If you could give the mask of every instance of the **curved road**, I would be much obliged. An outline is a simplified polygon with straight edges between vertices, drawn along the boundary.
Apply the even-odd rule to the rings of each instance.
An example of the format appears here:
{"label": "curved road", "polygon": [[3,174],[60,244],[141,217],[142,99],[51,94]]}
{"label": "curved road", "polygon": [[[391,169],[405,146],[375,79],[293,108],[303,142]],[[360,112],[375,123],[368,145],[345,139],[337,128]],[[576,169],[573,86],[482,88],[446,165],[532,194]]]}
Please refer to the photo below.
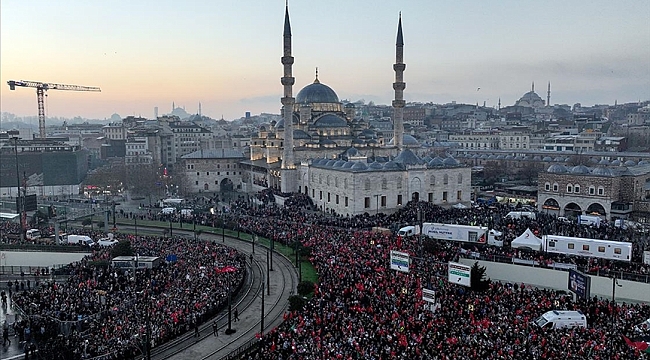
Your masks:
{"label": "curved road", "polygon": [[[288,307],[288,297],[296,292],[298,281],[297,272],[290,260],[274,251],[272,263],[274,271],[270,271],[267,285],[262,290],[262,284],[266,277],[267,269],[267,248],[256,245],[252,263],[248,262],[249,270],[240,294],[232,300],[233,310],[237,307],[240,321],[235,322],[233,314],[231,325],[236,332],[228,336],[224,332],[228,327],[228,313],[227,309],[200,327],[200,334],[197,339],[191,332],[151,350],[151,359],[175,359],[216,360],[224,358],[242,346],[256,341],[255,335],[260,332],[261,326],[262,296],[261,292],[264,291],[264,329],[265,333],[282,323],[284,314]],[[252,246],[249,242],[226,236],[224,244],[234,248],[243,253],[250,259],[252,252]],[[200,237],[210,241],[221,243],[223,236],[203,233]],[[147,233],[146,229],[152,229],[151,233],[159,234],[160,229],[138,226],[138,233]],[[219,327],[218,336],[213,336],[212,321],[216,317]],[[174,234],[193,235],[191,231],[174,230]],[[121,225],[119,230],[131,232],[132,226]]]}

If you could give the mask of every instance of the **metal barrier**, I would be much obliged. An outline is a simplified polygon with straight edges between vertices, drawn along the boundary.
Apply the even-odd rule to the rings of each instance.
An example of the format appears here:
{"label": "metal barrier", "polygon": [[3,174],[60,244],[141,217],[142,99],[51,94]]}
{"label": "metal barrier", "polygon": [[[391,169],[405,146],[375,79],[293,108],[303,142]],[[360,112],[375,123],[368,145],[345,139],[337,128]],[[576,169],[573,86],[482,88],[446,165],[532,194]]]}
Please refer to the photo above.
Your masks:
{"label": "metal barrier", "polygon": [[633,281],[645,283],[650,283],[650,274],[635,273],[613,270],[608,270],[604,271],[600,269],[597,271],[592,271],[588,267],[569,263],[551,263],[549,264],[541,263],[535,260],[523,259],[499,255],[486,255],[474,256],[479,253],[469,253],[465,254],[460,254],[461,257],[486,261],[513,264],[523,266],[528,266],[567,271],[570,269],[578,270],[586,274],[607,277],[615,277],[618,279]]}

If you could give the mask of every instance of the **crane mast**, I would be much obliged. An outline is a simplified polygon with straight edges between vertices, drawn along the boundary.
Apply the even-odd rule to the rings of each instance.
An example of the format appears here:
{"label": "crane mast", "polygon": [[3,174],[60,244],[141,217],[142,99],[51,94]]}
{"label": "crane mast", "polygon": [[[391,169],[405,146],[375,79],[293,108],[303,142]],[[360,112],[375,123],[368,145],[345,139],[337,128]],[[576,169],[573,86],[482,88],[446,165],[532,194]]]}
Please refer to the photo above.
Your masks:
{"label": "crane mast", "polygon": [[101,92],[100,87],[96,87],[62,84],[48,83],[33,81],[25,81],[23,80],[19,81],[9,80],[8,83],[10,90],[14,90],[18,87],[27,87],[36,88],[38,109],[39,125],[39,137],[42,139],[46,138],[45,127],[45,111],[44,98],[46,90],[58,90],[81,91]]}

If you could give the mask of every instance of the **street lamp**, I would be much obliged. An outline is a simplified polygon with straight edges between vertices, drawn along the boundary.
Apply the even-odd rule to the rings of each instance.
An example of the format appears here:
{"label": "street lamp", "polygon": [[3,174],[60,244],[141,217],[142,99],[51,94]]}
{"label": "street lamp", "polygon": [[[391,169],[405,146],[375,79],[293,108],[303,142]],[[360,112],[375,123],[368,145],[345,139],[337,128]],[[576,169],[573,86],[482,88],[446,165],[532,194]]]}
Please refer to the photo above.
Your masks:
{"label": "street lamp", "polygon": [[612,273],[612,301],[614,306],[613,307],[613,313],[612,315],[615,319],[616,317],[617,311],[616,306],[616,302],[615,297],[616,287],[622,287],[622,285],[618,283],[615,273]]}

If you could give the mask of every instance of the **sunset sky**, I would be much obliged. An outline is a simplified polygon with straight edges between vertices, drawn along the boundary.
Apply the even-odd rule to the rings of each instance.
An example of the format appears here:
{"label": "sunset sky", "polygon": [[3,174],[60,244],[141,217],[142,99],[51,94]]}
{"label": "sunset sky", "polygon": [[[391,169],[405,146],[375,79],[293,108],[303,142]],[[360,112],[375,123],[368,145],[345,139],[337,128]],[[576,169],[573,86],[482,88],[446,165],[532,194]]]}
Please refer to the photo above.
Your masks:
{"label": "sunset sky", "polygon": [[[293,36],[295,93],[313,81],[315,67],[319,67],[319,80],[336,90],[339,98],[389,104],[393,96],[396,27],[400,10],[403,18],[406,100],[441,103],[453,101],[495,106],[500,96],[503,106],[512,104],[535,83],[537,92],[545,99],[548,80],[552,85],[552,103],[584,104],[624,102],[650,100],[650,0],[453,1],[407,0],[390,2],[362,0],[290,0],[289,7]],[[35,88],[20,88],[11,92],[6,84],[7,80],[26,80],[101,87],[102,92],[49,91],[46,110],[48,116],[106,119],[116,112],[121,116],[136,115],[152,118],[157,105],[161,114],[170,113],[172,102],[195,114],[200,101],[204,115],[231,120],[243,116],[245,111],[279,113],[282,88],[280,83],[284,0],[189,1],[78,1],[2,0],[0,7],[0,110],[23,116],[37,115]]]}

